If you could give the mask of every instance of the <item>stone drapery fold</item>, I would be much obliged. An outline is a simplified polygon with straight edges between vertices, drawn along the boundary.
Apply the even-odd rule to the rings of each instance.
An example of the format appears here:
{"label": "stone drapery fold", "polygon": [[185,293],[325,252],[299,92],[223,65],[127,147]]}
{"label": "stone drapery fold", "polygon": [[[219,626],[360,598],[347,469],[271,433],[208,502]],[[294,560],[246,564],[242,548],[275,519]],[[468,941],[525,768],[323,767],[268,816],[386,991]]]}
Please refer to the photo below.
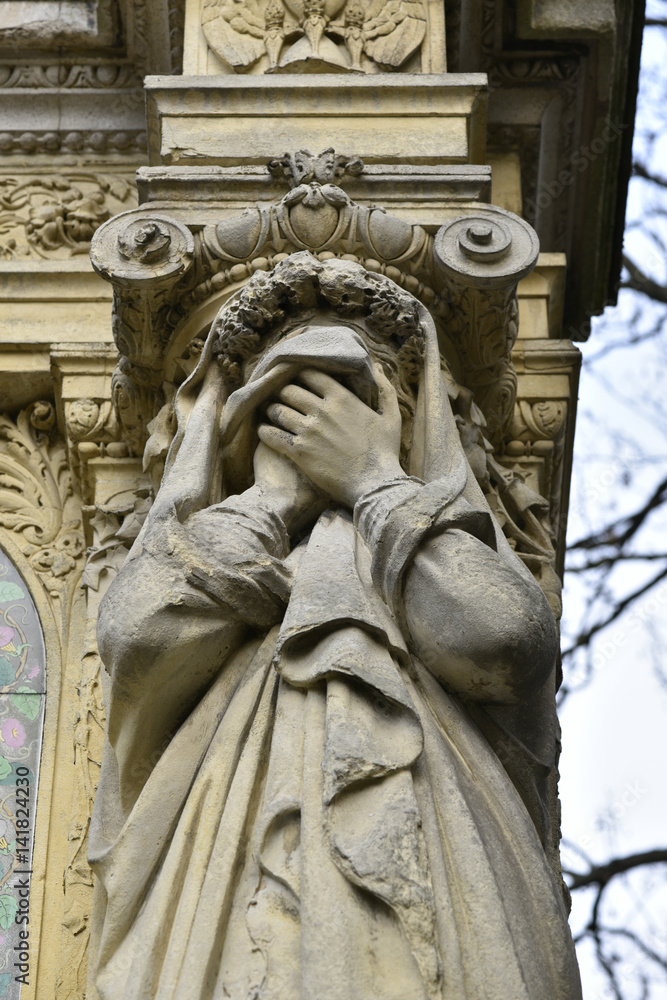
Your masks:
{"label": "stone drapery fold", "polygon": [[[276,363],[224,403],[204,362],[182,394],[199,385],[168,480],[124,569],[105,598],[100,621],[101,650],[113,680],[108,739],[90,841],[90,859],[102,885],[104,911],[94,979],[101,1000],[351,1000],[579,1000],[578,976],[562,898],[523,798],[464,704],[440,633],[415,639],[414,614],[445,623],[449,604],[465,592],[472,608],[478,601],[472,582],[454,577],[444,555],[466,545],[496,588],[516,587],[508,604],[528,601],[537,638],[554,627],[539,590],[511,553],[465,460],[441,375],[435,330],[426,318],[426,338],[407,479],[360,500],[353,514],[328,510],[293,552],[276,517],[233,496],[221,502],[211,493],[211,470],[219,469],[218,425],[229,428],[228,457],[238,468],[267,386],[292,379],[297,361],[285,341]],[[424,559],[430,574],[425,608],[410,607],[408,585]],[[346,344],[325,345],[319,366],[332,371]],[[161,748],[154,768],[141,759],[149,734]],[[527,655],[508,639],[505,659]],[[141,607],[131,606],[136,587],[143,587]],[[370,368],[355,369],[371,390]]]}

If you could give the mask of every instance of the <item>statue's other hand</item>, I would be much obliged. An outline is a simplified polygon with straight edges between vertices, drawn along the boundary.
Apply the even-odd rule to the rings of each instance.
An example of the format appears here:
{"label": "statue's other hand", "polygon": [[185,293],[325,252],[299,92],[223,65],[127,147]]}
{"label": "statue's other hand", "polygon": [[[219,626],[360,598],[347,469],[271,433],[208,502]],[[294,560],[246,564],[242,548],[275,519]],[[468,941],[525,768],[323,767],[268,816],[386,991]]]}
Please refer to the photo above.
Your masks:
{"label": "statue's other hand", "polygon": [[401,431],[401,418],[395,390],[378,365],[374,367],[379,390],[379,410],[374,411],[334,378],[317,369],[304,369],[300,375],[300,384],[289,384],[279,392],[279,401],[266,408],[271,424],[263,423],[258,430],[260,440],[281,455],[290,459],[317,488],[333,500],[351,509],[360,496],[383,483],[405,475],[399,463]]}
{"label": "statue's other hand", "polygon": [[253,461],[256,488],[264,499],[281,518],[290,533],[300,530],[317,517],[326,506],[326,500],[292,461],[260,441],[256,449]]}

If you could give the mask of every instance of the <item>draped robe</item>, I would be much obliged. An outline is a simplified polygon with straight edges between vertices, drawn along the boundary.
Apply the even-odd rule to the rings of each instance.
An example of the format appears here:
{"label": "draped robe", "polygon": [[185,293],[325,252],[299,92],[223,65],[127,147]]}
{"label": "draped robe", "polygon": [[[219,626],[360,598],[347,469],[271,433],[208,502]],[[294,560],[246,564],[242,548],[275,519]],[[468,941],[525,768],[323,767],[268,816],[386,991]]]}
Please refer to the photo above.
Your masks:
{"label": "draped robe", "polygon": [[[248,492],[210,503],[210,482],[219,472],[219,390],[208,344],[198,370],[181,392],[179,451],[131,555],[104,599],[99,622],[100,651],[112,679],[105,755],[90,837],[90,859],[102,887],[103,921],[93,974],[101,1000],[550,1000],[576,1000],[582,995],[561,890],[545,854],[544,782],[554,760],[553,676],[557,632],[547,602],[499,530],[463,455],[443,381],[433,327],[429,327],[414,420],[408,479],[392,481],[359,499],[353,512],[332,508],[321,515],[308,536],[293,547],[280,518]],[[280,348],[272,365],[226,402],[222,423],[238,425],[305,361],[295,346]],[[339,373],[356,348],[345,338],[324,351],[323,368]]]}

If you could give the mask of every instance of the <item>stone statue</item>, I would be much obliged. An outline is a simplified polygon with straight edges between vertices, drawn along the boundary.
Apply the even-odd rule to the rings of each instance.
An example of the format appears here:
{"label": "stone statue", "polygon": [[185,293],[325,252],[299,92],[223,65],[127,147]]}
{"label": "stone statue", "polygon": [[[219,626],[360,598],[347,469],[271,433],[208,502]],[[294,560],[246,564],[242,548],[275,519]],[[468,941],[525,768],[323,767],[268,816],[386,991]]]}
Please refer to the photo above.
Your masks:
{"label": "stone statue", "polygon": [[320,261],[304,251],[255,276],[217,315],[196,368],[176,396],[177,429],[158,496],[129,557],[104,600],[99,621],[100,652],[111,678],[106,749],[90,840],[90,858],[102,888],[95,984],[102,1000],[570,1000],[582,996],[561,887],[550,863],[546,779],[554,763],[553,675],[557,649],[556,625],[542,592],[508,545],[467,462],[449,402],[458,389],[439,353],[434,323],[423,305],[388,279],[342,259]]}

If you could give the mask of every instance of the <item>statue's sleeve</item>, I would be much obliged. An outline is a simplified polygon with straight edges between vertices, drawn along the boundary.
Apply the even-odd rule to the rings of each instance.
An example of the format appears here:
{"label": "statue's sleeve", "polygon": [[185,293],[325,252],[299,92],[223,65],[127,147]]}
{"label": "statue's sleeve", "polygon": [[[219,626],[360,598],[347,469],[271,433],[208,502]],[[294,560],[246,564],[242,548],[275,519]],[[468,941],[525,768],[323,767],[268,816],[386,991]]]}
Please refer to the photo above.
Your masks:
{"label": "statue's sleeve", "polygon": [[138,793],[131,774],[147,772],[141,765],[159,755],[225,663],[245,640],[281,620],[289,594],[289,575],[282,562],[290,547],[284,526],[276,515],[241,496],[195,513],[182,523],[173,512],[162,509],[159,516],[149,521],[101,604],[98,626],[99,651],[111,678],[108,737],[117,759],[121,788],[132,798]]}
{"label": "statue's sleeve", "polygon": [[476,506],[461,496],[449,501],[442,483],[425,484],[413,478],[391,482],[359,499],[355,509],[355,523],[373,553],[372,572],[375,585],[403,627],[414,655],[450,689],[468,699],[514,704],[535,692],[553,671],[558,643],[556,626],[545,596],[506,544],[500,547],[492,515],[486,506]]}

